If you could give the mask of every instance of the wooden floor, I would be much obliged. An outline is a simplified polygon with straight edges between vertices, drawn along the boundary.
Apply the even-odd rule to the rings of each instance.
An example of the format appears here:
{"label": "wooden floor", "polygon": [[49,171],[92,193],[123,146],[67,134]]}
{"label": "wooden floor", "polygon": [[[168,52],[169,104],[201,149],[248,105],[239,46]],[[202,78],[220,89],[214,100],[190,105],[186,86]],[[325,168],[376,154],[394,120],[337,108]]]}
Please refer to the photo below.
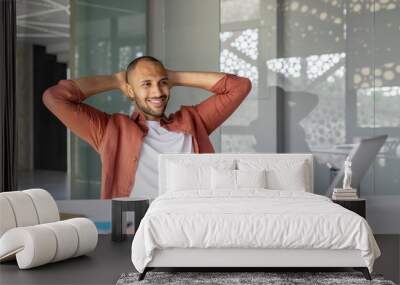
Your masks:
{"label": "wooden floor", "polygon": [[[99,235],[99,242],[96,250],[91,253],[87,256],[83,256],[27,270],[19,270],[15,261],[0,264],[0,285],[17,284],[115,284],[122,273],[135,271],[130,259],[131,239],[118,243],[112,242],[110,235]],[[382,257],[375,262],[374,272],[383,274],[385,278],[393,281],[399,284],[400,266],[400,235],[377,235],[376,239],[382,251]]]}

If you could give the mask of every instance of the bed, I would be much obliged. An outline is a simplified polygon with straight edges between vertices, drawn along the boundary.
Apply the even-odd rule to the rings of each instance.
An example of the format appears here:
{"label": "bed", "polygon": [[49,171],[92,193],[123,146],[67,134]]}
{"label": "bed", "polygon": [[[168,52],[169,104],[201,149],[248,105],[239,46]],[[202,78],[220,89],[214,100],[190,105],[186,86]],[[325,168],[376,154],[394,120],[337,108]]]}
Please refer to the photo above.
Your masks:
{"label": "bed", "polygon": [[135,235],[132,245],[132,261],[136,269],[141,273],[138,279],[143,279],[147,271],[155,268],[190,267],[228,267],[243,270],[243,268],[265,267],[351,267],[362,271],[366,279],[370,279],[374,261],[379,256],[380,252],[366,219],[332,202],[328,197],[313,194],[313,159],[311,154],[162,154],[159,159],[159,196],[152,202]]}

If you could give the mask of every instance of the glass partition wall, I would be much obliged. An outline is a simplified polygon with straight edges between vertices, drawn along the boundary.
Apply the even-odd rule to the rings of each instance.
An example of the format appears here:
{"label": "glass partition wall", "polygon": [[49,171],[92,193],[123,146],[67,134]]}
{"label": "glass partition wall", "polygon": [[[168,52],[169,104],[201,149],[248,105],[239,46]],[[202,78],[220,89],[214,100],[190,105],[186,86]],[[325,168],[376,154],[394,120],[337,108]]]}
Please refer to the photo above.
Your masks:
{"label": "glass partition wall", "polygon": [[[145,54],[147,46],[146,11],[147,0],[127,0],[113,1],[103,0],[81,0],[77,1],[61,0],[17,0],[17,29],[16,72],[17,86],[16,90],[18,133],[18,189],[43,188],[47,190],[58,200],[81,199],[96,199],[100,197],[101,164],[99,156],[90,146],[72,133],[42,104],[42,93],[60,80],[102,74],[111,74],[124,69],[132,59]],[[132,104],[118,91],[96,95],[84,101],[104,112],[130,114]]]}
{"label": "glass partition wall", "polygon": [[[85,0],[83,1],[71,1],[71,47],[73,48],[71,61],[73,65],[71,69],[71,77],[78,77],[102,74],[111,74],[124,69],[133,58],[144,55],[146,51],[146,0],[135,1],[125,0],[113,2],[106,0]],[[101,173],[101,164],[99,155],[87,144],[69,131],[69,166],[71,199],[100,199]],[[108,113],[119,113],[130,114],[132,105],[120,91],[112,91],[88,98],[85,102]]]}
{"label": "glass partition wall", "polygon": [[37,188],[43,188],[49,191],[55,199],[68,199],[67,178],[67,131],[61,122],[47,110],[42,101],[42,94],[49,87],[55,84],[60,80],[67,78],[69,68],[68,63],[69,54],[70,26],[70,8],[68,0],[47,1],[43,0],[32,1],[22,0],[16,0],[16,22],[17,28],[16,63],[16,103],[17,125],[17,151],[18,189]]}
{"label": "glass partition wall", "polygon": [[354,143],[364,138],[382,134],[389,135],[376,160],[363,179],[360,191],[361,197],[367,199],[367,218],[376,233],[400,233],[400,223],[391,213],[400,206],[400,24],[400,2],[393,0],[253,0],[249,1],[231,0],[221,0],[220,65],[222,71],[235,72],[250,77],[253,83],[252,93],[237,112],[221,128],[222,152],[259,152],[264,150],[288,153],[311,152],[315,155],[315,192],[325,194],[329,184],[330,174],[328,165],[340,167]]}

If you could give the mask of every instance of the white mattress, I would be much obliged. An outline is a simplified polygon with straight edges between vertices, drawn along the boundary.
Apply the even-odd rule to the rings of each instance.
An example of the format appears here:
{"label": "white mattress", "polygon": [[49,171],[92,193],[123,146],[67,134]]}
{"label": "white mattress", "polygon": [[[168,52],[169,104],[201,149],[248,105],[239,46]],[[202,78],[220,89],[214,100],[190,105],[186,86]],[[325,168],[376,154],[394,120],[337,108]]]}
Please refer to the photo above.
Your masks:
{"label": "white mattress", "polygon": [[367,267],[372,271],[374,260],[379,256],[380,252],[369,226],[365,219],[354,213],[339,206],[326,197],[306,192],[258,189],[243,189],[239,191],[223,191],[213,192],[192,190],[166,193],[154,200],[142,221],[132,243],[132,262],[140,273],[152,259],[156,249],[179,248],[222,248],[319,249],[352,249],[359,250]]}

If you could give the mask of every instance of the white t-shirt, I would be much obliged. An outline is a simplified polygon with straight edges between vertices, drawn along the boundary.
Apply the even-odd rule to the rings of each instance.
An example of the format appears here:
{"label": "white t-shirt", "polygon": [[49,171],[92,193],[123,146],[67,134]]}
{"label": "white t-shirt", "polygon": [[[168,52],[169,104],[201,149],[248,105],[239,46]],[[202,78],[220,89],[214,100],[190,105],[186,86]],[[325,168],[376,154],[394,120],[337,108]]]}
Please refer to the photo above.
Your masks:
{"label": "white t-shirt", "polygon": [[158,195],[158,155],[161,153],[193,153],[192,140],[192,136],[189,134],[174,132],[169,131],[160,126],[160,122],[156,121],[146,120],[146,123],[149,129],[147,135],[145,136],[141,150],[135,177],[135,182],[129,197],[137,197],[156,198]]}

